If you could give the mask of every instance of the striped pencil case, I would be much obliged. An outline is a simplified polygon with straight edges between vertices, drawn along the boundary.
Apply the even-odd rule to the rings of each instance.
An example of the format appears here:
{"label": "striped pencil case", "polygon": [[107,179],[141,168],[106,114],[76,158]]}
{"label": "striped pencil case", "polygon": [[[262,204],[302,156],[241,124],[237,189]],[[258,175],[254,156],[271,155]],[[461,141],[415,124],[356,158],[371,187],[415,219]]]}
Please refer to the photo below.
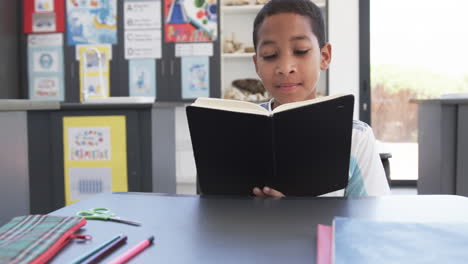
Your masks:
{"label": "striped pencil case", "polygon": [[29,215],[14,218],[0,228],[0,263],[9,263],[13,264],[28,263],[45,263],[58,253],[58,251],[62,248],[73,238],[88,239],[90,236],[79,235],[75,234],[80,228],[86,224],[86,219],[79,217],[67,217],[44,215]]}

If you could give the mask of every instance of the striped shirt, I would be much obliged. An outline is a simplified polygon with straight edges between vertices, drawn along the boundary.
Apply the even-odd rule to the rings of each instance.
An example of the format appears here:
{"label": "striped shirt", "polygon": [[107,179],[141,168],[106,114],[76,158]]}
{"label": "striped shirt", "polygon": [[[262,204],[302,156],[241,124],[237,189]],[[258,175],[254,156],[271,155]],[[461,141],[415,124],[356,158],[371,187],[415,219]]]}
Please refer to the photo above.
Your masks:
{"label": "striped shirt", "polygon": [[[385,172],[376,147],[376,141],[371,127],[362,121],[353,120],[352,138],[351,147],[349,173],[349,178],[347,188],[322,195],[323,196],[343,196],[348,197],[371,196],[377,196],[390,194],[390,190],[386,179]],[[260,105],[270,111],[273,99],[268,102],[262,103]]]}

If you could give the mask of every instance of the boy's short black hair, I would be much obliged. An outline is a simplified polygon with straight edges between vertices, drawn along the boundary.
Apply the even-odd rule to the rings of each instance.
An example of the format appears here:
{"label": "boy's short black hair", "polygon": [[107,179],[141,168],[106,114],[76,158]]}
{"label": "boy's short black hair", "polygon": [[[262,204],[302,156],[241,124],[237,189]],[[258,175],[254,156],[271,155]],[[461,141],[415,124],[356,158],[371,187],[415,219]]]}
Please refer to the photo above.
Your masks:
{"label": "boy's short black hair", "polygon": [[[267,2],[257,15],[254,21],[253,39],[255,51],[257,48],[258,36],[257,36],[259,28],[266,17],[271,16],[276,14],[287,13],[294,13],[309,18],[313,32],[317,38],[321,49],[326,43],[325,38],[325,31],[324,20],[320,8],[316,5],[310,0],[271,0]],[[285,23],[289,23],[286,20]]]}

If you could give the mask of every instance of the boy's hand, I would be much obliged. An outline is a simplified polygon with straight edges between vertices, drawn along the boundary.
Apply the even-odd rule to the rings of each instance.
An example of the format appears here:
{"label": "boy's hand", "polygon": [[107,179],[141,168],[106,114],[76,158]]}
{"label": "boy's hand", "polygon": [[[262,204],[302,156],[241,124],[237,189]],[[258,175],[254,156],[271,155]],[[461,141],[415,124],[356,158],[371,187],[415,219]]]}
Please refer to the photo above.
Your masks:
{"label": "boy's hand", "polygon": [[286,196],[282,193],[274,189],[273,189],[266,186],[262,189],[261,189],[257,187],[253,188],[253,194],[258,197],[268,197],[281,198]]}

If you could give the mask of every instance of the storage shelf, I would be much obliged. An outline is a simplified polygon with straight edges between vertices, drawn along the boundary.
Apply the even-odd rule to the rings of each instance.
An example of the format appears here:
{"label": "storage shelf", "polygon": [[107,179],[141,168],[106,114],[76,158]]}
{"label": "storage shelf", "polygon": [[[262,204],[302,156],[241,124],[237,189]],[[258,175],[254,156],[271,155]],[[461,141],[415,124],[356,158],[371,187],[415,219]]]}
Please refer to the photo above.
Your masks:
{"label": "storage shelf", "polygon": [[[235,5],[231,6],[223,5],[221,7],[221,12],[225,14],[253,13],[257,13],[264,6],[262,5]],[[323,8],[325,7],[325,1],[314,1],[318,7]]]}
{"label": "storage shelf", "polygon": [[226,53],[222,54],[222,57],[227,59],[232,58],[252,58],[252,56],[256,53]]}
{"label": "storage shelf", "polygon": [[226,14],[248,13],[256,13],[264,6],[262,5],[241,5],[237,6],[222,6],[220,11]]}

